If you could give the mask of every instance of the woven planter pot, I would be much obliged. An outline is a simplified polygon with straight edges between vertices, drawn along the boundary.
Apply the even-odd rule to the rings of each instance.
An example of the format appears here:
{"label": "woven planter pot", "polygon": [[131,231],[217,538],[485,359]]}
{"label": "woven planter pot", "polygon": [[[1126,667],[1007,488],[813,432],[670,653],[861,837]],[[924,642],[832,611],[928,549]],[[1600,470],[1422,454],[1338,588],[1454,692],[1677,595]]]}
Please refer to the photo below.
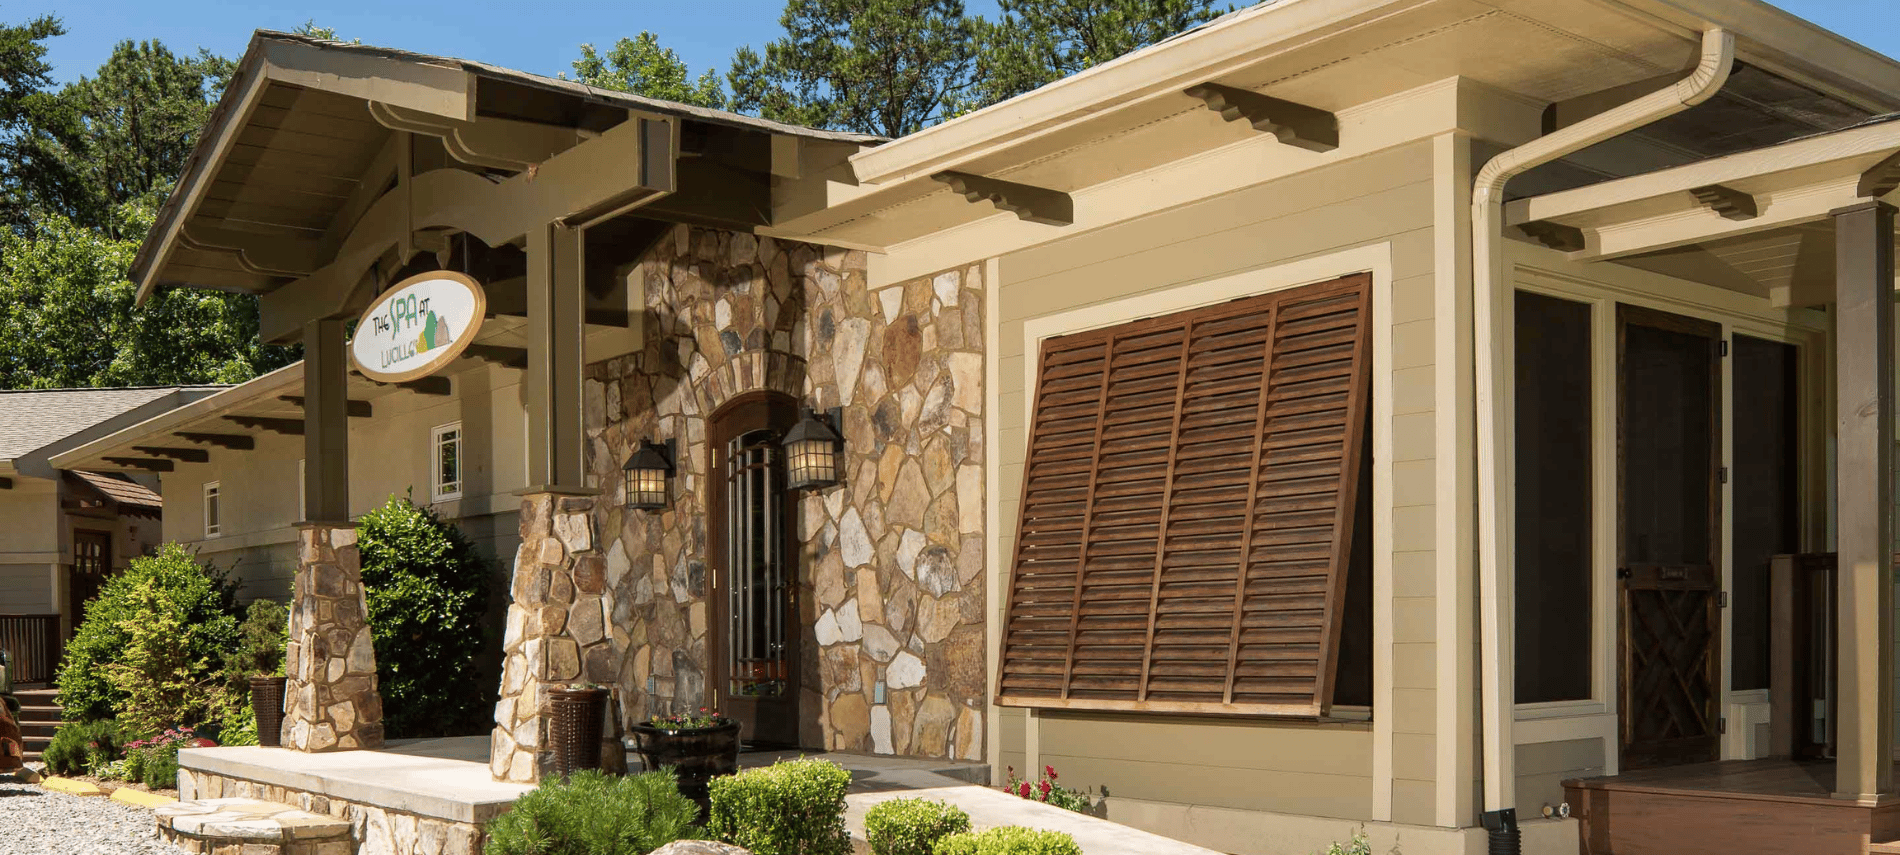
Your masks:
{"label": "woven planter pot", "polygon": [[576,771],[601,768],[603,721],[608,690],[602,688],[554,688],[549,690],[551,712],[550,738],[555,774],[563,778]]}
{"label": "woven planter pot", "polygon": [[715,727],[691,730],[667,730],[644,724],[634,724],[629,730],[628,747],[640,756],[645,769],[650,771],[669,766],[676,768],[680,792],[700,804],[703,811],[709,804],[708,783],[712,777],[737,773],[740,742],[738,721],[729,721]]}
{"label": "woven planter pot", "polygon": [[253,676],[249,680],[257,729],[258,745],[266,747],[280,747],[287,678],[279,676]]}

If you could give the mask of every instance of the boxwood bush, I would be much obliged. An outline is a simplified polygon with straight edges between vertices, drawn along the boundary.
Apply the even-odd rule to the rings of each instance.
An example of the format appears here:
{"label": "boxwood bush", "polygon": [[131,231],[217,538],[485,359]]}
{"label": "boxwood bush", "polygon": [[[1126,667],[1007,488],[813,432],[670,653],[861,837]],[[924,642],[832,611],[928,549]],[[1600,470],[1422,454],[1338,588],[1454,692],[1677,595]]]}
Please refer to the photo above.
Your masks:
{"label": "boxwood bush", "polygon": [[378,670],[378,688],[382,698],[386,734],[392,738],[434,737],[485,733],[491,727],[497,681],[480,678],[477,663],[494,652],[482,619],[488,603],[489,570],[462,531],[430,510],[393,494],[384,505],[362,516],[358,525],[361,574]]}
{"label": "boxwood bush", "polygon": [[971,831],[970,817],[962,810],[946,803],[919,799],[894,799],[872,806],[865,815],[865,838],[874,855],[932,855],[936,842],[945,836]]}
{"label": "boxwood bush", "polygon": [[1082,855],[1082,850],[1072,837],[1065,833],[1033,829],[1017,826],[1005,826],[972,833],[964,833],[947,836],[938,841],[933,855]]}
{"label": "boxwood bush", "polygon": [[746,770],[734,775],[715,777],[709,782],[710,812],[706,830],[719,840],[745,848],[756,855],[849,855],[851,847],[844,820],[845,798],[851,777],[849,772],[836,764],[822,759],[802,759]]}
{"label": "boxwood bush", "polygon": [[690,838],[699,807],[679,792],[675,775],[670,768],[631,776],[610,776],[594,770],[576,771],[563,782],[551,778],[516,801],[511,810],[488,822],[485,855],[644,855],[672,841]]}

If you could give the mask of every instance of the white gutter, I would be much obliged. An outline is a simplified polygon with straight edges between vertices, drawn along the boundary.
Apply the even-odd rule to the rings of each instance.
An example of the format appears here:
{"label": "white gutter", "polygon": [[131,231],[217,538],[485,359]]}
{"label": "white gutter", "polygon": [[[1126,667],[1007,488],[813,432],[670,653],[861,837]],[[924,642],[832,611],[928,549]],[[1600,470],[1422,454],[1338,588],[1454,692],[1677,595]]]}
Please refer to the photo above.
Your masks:
{"label": "white gutter", "polygon": [[1514,640],[1512,598],[1514,545],[1510,510],[1514,502],[1510,476],[1513,472],[1510,414],[1503,409],[1513,326],[1513,287],[1507,273],[1502,233],[1504,188],[1510,179],[1535,167],[1687,109],[1711,98],[1727,80],[1735,59],[1734,36],[1719,27],[1703,32],[1700,61],[1694,71],[1670,88],[1640,98],[1497,155],[1477,173],[1472,196],[1475,392],[1477,416],[1481,695],[1484,795],[1488,828],[1494,815],[1514,808]]}

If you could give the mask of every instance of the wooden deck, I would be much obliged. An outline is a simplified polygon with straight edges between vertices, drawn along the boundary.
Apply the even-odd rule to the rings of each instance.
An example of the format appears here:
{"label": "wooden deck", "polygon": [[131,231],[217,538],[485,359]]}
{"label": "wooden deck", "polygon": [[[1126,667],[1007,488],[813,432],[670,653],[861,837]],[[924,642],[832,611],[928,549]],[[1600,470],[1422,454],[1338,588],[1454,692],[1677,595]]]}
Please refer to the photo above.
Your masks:
{"label": "wooden deck", "polygon": [[1566,797],[1578,819],[1583,855],[1676,855],[1680,853],[1707,852],[1728,855],[1866,855],[1869,844],[1900,839],[1900,797],[1884,798],[1875,803],[1832,799],[1833,762],[1771,759],[1710,763],[1643,770],[1615,776],[1565,781]]}

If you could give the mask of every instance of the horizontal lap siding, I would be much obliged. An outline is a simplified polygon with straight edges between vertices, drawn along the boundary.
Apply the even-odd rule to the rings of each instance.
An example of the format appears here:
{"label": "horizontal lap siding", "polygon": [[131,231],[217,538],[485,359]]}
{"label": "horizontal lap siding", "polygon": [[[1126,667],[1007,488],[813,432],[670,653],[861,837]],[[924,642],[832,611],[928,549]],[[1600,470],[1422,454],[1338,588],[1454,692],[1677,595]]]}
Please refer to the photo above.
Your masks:
{"label": "horizontal lap siding", "polygon": [[[1433,272],[1431,146],[1417,145],[1376,154],[1001,258],[999,373],[1000,556],[1014,555],[1030,394],[1025,385],[1024,320],[1382,241],[1391,241],[1394,267],[1390,311],[1394,324],[1418,323],[1373,344],[1391,349],[1393,397],[1410,409],[1392,420],[1393,459],[1415,465],[1394,470],[1394,493],[1408,504],[1413,522],[1393,546],[1394,594],[1411,599],[1401,641],[1416,646],[1409,661],[1432,661],[1432,622],[1419,616],[1431,610],[1435,576],[1430,520],[1433,484],[1432,346]],[[1122,714],[1044,713],[1026,726],[1039,728],[1041,761],[1056,765],[1066,784],[1101,786],[1131,798],[1364,819],[1372,817],[1373,732],[1370,726]],[[1395,813],[1430,821],[1435,696],[1429,673],[1411,678],[1425,687],[1397,690],[1390,715],[1396,729],[1425,738],[1395,741],[1394,772],[1424,777],[1394,782]],[[1004,762],[1020,767],[1028,739],[1024,728],[1008,726],[1000,732]],[[1002,627],[1004,602],[992,605],[994,625]]]}
{"label": "horizontal lap siding", "polygon": [[49,564],[0,564],[0,613],[23,614],[46,614],[56,611],[53,605],[51,588],[52,572]]}
{"label": "horizontal lap siding", "polygon": [[1544,743],[1525,744],[1516,746],[1516,801],[1520,817],[1536,817],[1542,805],[1556,805],[1564,800],[1562,780],[1603,775],[1604,745],[1600,737]]}

